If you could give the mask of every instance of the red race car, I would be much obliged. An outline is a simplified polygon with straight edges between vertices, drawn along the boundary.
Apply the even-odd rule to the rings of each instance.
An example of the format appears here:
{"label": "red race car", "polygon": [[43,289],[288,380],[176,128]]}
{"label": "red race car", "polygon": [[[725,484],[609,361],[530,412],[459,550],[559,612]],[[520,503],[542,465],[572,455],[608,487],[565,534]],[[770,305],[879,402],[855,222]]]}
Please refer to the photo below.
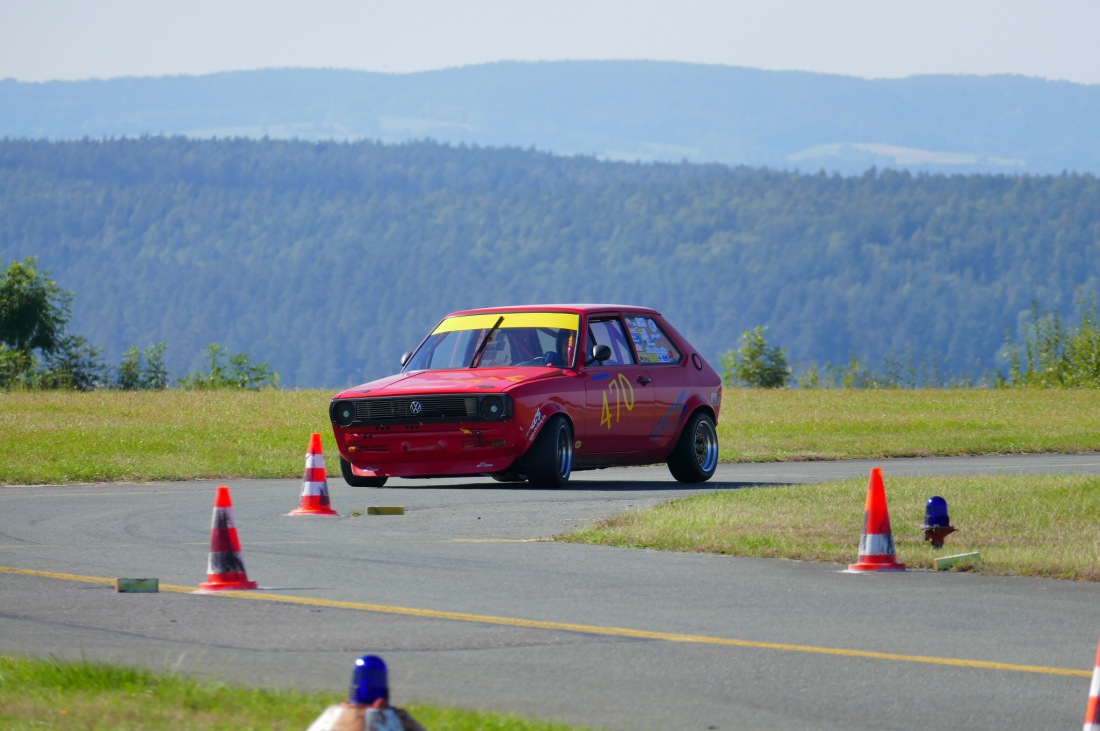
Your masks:
{"label": "red race car", "polygon": [[414,352],[403,357],[401,373],[340,392],[329,405],[344,480],[351,486],[382,487],[389,477],[489,476],[501,481],[527,481],[539,487],[564,487],[573,471],[666,462],[673,476],[681,482],[706,482],[718,463],[719,446],[716,430],[722,395],[721,378],[704,359],[656,310],[635,306],[587,305],[516,306],[462,311],[445,316]]}

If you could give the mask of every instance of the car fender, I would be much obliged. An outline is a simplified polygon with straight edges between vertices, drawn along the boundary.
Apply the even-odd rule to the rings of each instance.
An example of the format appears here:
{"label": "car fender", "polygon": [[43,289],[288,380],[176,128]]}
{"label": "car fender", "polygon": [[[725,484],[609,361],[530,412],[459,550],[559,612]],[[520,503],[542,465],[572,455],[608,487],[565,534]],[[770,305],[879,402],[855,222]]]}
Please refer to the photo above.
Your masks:
{"label": "car fender", "polygon": [[[672,432],[675,436],[670,443],[670,449],[675,447],[688,423],[697,412],[702,411],[706,413],[717,423],[717,416],[712,405],[699,394],[688,394],[682,405],[673,404],[673,408],[680,407]],[[665,418],[673,417],[673,413],[667,413]],[[666,421],[665,430],[669,426]]]}
{"label": "car fender", "polygon": [[563,404],[551,400],[538,406],[526,428],[527,449],[535,442],[542,430],[554,415],[561,414],[569,421],[571,428],[575,429],[574,420]]}

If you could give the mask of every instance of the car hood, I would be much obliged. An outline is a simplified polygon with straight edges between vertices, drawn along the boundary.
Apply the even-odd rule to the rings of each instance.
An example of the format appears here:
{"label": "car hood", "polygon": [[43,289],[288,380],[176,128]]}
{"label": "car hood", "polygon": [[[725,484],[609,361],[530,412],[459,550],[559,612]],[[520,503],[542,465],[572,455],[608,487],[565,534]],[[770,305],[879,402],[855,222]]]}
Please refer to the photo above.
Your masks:
{"label": "car hood", "polygon": [[333,398],[355,398],[367,396],[392,396],[437,393],[503,392],[521,383],[561,376],[568,372],[560,368],[534,367],[485,368],[430,371],[416,371],[398,374],[366,383],[339,393]]}

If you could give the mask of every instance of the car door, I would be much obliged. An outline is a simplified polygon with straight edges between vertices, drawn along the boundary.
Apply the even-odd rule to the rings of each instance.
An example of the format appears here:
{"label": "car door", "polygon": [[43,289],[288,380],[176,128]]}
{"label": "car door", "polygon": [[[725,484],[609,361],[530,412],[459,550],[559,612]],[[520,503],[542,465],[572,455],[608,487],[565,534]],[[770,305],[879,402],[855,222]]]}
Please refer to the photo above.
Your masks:
{"label": "car door", "polygon": [[666,454],[672,447],[677,436],[690,388],[689,378],[685,373],[686,355],[673,337],[662,328],[658,319],[647,314],[629,314],[624,320],[645,376],[649,379],[648,386],[653,398],[653,407],[647,418],[648,423],[647,450]]}
{"label": "car door", "polygon": [[608,462],[630,461],[629,455],[648,449],[648,441],[653,421],[653,393],[650,387],[651,379],[639,363],[631,339],[621,318],[612,314],[591,315],[588,320],[586,353],[590,358],[594,345],[607,345],[611,350],[611,357],[604,362],[594,362],[584,368],[586,401],[584,438],[578,453],[584,459],[597,455],[608,455]]}

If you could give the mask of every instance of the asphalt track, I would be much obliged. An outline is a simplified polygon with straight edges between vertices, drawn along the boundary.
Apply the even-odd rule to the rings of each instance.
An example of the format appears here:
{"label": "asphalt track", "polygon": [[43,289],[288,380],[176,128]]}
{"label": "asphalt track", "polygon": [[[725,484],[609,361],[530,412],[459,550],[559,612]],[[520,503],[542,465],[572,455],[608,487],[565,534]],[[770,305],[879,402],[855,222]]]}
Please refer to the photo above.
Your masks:
{"label": "asphalt track", "polygon": [[[700,491],[859,478],[880,465],[886,478],[902,475],[1084,473],[1100,472],[1100,454],[1011,457],[721,465],[714,481],[698,488],[676,484],[663,467],[577,474],[566,491],[535,490],[485,481],[396,481],[384,490],[356,490],[330,479],[330,495],[340,517],[287,517],[298,502],[301,480],[201,482],[0,488],[0,653],[108,660],[255,684],[344,692],[355,655],[379,652],[389,662],[395,699],[502,710],[622,731],[681,729],[1079,729],[1084,715],[1100,630],[1100,584],[920,571],[887,574],[845,573],[842,566],[570,545],[545,540],[599,518]],[[247,572],[262,588],[233,595],[194,595],[206,572],[214,494],[217,484],[229,484]],[[115,577],[157,577],[162,585],[158,594],[118,594]],[[365,515],[367,506],[403,506],[405,515]],[[911,521],[892,515],[895,532]]]}

